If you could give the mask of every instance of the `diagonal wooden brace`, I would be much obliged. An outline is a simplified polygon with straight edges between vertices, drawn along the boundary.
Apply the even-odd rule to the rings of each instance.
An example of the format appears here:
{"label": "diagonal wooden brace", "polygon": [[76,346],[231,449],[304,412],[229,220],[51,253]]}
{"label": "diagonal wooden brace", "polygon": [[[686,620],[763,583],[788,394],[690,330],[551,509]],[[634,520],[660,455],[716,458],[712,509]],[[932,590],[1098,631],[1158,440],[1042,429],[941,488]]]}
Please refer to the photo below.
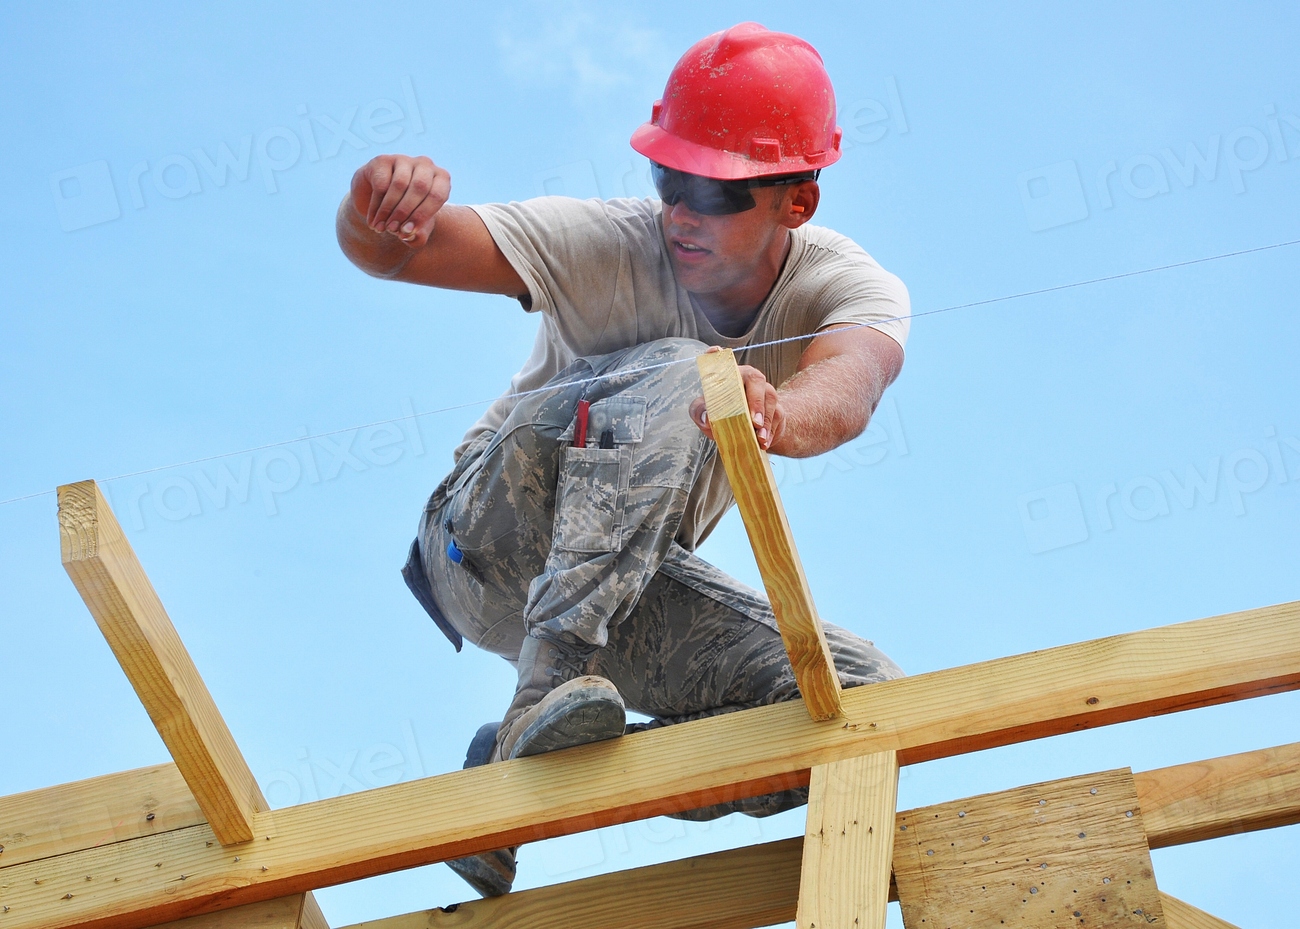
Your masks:
{"label": "diagonal wooden brace", "polygon": [[701,355],[697,361],[711,428],[757,561],[798,685],[810,715],[816,720],[828,720],[843,714],[840,685],[829,649],[794,542],[767,456],[758,446],[734,352],[726,349]]}
{"label": "diagonal wooden brace", "polygon": [[63,564],[143,704],[221,845],[231,845],[253,839],[253,814],[269,809],[256,781],[105,498],[93,480],[58,487],[60,540]]}

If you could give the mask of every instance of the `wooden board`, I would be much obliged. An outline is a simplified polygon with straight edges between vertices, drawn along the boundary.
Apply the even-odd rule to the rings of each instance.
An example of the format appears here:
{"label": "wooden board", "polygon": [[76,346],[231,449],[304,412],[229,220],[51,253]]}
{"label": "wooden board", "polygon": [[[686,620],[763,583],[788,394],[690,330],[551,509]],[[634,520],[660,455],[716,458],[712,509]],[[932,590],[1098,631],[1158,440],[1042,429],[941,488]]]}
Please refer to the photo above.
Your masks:
{"label": "wooden board", "polygon": [[303,895],[303,905],[299,918],[298,929],[331,929],[320,907],[313,894],[309,892]]}
{"label": "wooden board", "polygon": [[1171,929],[1238,929],[1235,925],[1212,915],[1175,897],[1162,893],[1161,896],[1166,928]]}
{"label": "wooden board", "polygon": [[726,349],[701,355],[697,361],[712,431],[740,512],[789,658],[810,715],[817,721],[842,715],[841,690],[831,655],[793,539],[767,455],[759,448],[733,351]]}
{"label": "wooden board", "polygon": [[896,752],[887,751],[817,766],[812,769],[796,923],[799,929],[885,929],[897,808],[898,766]]}
{"label": "wooden board", "polygon": [[257,784],[163,606],[97,485],[92,480],[58,487],[59,523],[63,564],[138,695],[221,845],[232,845],[253,839],[253,815],[268,808]]}
{"label": "wooden board", "polygon": [[[836,725],[814,723],[797,703],[753,709],[558,752],[424,779],[255,815],[259,838],[240,852],[240,862],[212,842],[211,828],[198,826],[5,869],[0,901],[14,910],[2,929],[88,925],[137,927],[491,849],[806,783],[809,767],[872,752],[895,749],[904,764],[1085,728],[1288,689],[1300,686],[1300,604],[1293,603],[1093,641],[844,691],[846,720]],[[88,873],[104,878],[87,885]]]}
{"label": "wooden board", "polygon": [[315,929],[304,924],[302,918],[305,900],[311,895],[297,894],[263,902],[241,906],[219,912],[181,919],[156,926],[151,929]]}
{"label": "wooden board", "polygon": [[356,924],[345,929],[540,929],[753,929],[794,919],[803,839],[796,838],[613,873],[464,903]]}
{"label": "wooden board", "polygon": [[1144,929],[1163,920],[1160,896],[1156,885],[1132,774],[1126,769],[1072,778],[920,808],[899,817],[895,839],[894,872],[906,929],[973,929],[1001,925],[1053,929]]}
{"label": "wooden board", "polygon": [[1287,745],[1135,774],[1152,849],[1300,822],[1300,742]]}
{"label": "wooden board", "polygon": [[[439,929],[462,926],[471,929],[503,929],[520,925],[536,929],[608,929],[611,911],[629,920],[628,929],[670,929],[715,926],[725,929],[752,929],[795,919],[800,882],[802,838],[798,837],[511,894],[507,896],[369,921],[347,929]],[[1160,799],[1178,796],[1173,786],[1186,783],[1193,769],[1238,769],[1263,753],[1253,752],[1134,775],[1150,844],[1175,844],[1151,828],[1152,822],[1162,821]],[[1169,929],[1232,929],[1236,928],[1162,892],[1160,897]],[[1277,766],[1264,765],[1253,794],[1263,799],[1271,793],[1270,786],[1286,779]],[[902,825],[915,810],[897,814],[895,825]],[[890,885],[890,901],[897,900],[896,886]],[[1247,823],[1261,820],[1247,816]]]}
{"label": "wooden board", "polygon": [[0,868],[120,841],[205,823],[204,817],[175,764],[165,764],[113,774],[0,798]]}

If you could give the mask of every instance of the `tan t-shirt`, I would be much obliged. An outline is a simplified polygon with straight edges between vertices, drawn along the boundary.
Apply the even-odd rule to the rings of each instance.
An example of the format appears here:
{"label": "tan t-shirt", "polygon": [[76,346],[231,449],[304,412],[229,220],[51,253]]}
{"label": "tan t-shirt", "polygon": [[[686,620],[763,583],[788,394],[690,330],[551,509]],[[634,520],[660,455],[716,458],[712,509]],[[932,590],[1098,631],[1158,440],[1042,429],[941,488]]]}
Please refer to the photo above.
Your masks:
{"label": "tan t-shirt", "polygon": [[[779,276],[747,333],[735,338],[719,335],[675,279],[662,237],[660,200],[582,200],[560,197],[545,197],[522,202],[473,206],[504,255],[528,287],[527,310],[543,313],[532,353],[503,396],[493,403],[456,450],[457,457],[478,435],[499,429],[517,402],[510,395],[538,388],[578,357],[601,355],[664,337],[684,337],[735,349],[740,363],[757,367],[778,387],[796,372],[800,356],[817,330],[840,323],[869,323],[904,346],[908,334],[910,305],[906,287],[851,240],[826,228],[806,225],[792,231],[790,251]],[[733,500],[721,463],[713,462],[693,491],[678,541],[691,551],[703,540]],[[809,339],[750,349],[745,346],[801,335]]]}

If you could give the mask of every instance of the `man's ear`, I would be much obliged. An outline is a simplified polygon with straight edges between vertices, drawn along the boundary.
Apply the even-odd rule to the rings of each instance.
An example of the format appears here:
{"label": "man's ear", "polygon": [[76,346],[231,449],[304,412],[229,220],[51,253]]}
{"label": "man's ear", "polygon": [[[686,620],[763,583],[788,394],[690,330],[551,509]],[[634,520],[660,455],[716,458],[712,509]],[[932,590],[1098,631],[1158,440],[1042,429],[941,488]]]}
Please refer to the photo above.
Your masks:
{"label": "man's ear", "polygon": [[820,190],[817,181],[808,180],[790,188],[783,200],[781,223],[791,229],[797,228],[810,220],[816,212],[820,198]]}

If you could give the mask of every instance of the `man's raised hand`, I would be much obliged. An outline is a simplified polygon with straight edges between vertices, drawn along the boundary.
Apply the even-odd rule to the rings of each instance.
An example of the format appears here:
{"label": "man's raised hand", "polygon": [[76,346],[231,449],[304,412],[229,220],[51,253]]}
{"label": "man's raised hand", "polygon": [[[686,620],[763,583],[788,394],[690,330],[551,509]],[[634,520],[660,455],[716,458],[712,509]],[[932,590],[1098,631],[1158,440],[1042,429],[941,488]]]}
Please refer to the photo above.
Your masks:
{"label": "man's raised hand", "polygon": [[410,248],[422,248],[428,241],[433,229],[437,213],[450,197],[451,180],[449,173],[425,156],[381,155],[372,159],[355,172],[351,183],[352,201],[357,213],[364,215],[366,225],[376,233],[393,235]]}

